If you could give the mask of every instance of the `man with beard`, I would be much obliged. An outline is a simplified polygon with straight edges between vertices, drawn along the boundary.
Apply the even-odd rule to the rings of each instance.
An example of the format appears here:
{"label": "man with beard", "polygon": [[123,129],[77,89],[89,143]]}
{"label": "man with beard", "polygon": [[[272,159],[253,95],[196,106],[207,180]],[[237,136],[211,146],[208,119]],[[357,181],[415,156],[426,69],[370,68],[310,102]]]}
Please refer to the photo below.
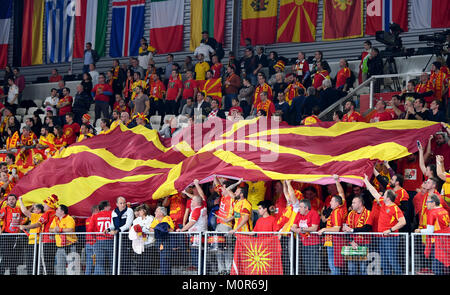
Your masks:
{"label": "man with beard", "polygon": [[364,122],[364,120],[362,116],[361,116],[359,112],[355,111],[356,105],[356,103],[352,100],[348,101],[347,101],[344,108],[345,109],[345,113],[342,119],[342,122]]}

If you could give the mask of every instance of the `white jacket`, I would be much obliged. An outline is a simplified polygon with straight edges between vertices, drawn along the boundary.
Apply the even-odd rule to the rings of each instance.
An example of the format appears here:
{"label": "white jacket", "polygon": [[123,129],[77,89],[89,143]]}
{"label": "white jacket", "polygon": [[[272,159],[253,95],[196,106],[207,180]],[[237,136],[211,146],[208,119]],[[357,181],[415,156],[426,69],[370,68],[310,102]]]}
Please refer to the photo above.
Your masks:
{"label": "white jacket", "polygon": [[[154,233],[150,231],[150,226],[154,218],[152,215],[148,215],[143,219],[140,217],[134,219],[133,224],[130,228],[129,233],[129,239],[132,240],[132,245],[133,249],[137,254],[141,254],[144,250],[145,247],[155,242]],[[143,235],[138,235],[134,229],[134,225],[141,225]],[[145,234],[146,239],[143,238]]]}

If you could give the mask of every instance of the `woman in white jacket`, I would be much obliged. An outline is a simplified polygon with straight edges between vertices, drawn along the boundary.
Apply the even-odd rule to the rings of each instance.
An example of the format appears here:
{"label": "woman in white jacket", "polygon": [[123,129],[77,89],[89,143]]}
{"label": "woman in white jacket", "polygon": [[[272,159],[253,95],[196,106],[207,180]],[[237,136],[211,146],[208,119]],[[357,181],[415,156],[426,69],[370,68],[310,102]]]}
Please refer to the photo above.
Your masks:
{"label": "woman in white jacket", "polygon": [[154,242],[154,233],[150,230],[150,226],[154,218],[153,216],[149,214],[149,209],[147,205],[144,204],[139,206],[135,209],[137,213],[137,218],[135,218],[129,232],[129,239],[132,240],[132,247],[134,251],[134,256],[136,264],[136,269],[140,275],[150,274],[150,271],[152,267],[150,260],[151,252],[149,248]]}

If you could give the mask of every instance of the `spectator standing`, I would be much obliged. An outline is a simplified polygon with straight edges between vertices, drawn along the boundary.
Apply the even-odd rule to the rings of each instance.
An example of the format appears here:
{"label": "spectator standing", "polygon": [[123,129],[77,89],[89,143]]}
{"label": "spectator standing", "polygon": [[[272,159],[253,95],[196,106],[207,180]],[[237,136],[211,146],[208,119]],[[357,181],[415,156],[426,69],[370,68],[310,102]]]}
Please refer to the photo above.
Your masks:
{"label": "spectator standing", "polygon": [[5,106],[11,110],[13,114],[15,114],[19,104],[19,89],[15,82],[13,78],[8,78],[8,91],[7,100],[6,98]]}
{"label": "spectator standing", "polygon": [[109,102],[113,93],[112,94],[112,89],[110,85],[106,83],[104,74],[99,74],[99,83],[95,85],[91,92],[94,98],[95,108],[95,116],[94,123],[101,117],[105,118],[109,118]]}
{"label": "spectator standing", "polygon": [[[20,263],[21,255],[25,247],[25,242],[24,237],[17,235],[20,231],[20,225],[23,219],[21,209],[16,206],[17,200],[17,196],[13,194],[9,194],[6,201],[6,206],[0,209],[0,222],[4,223],[0,230],[0,235],[2,239],[2,243],[0,245],[2,260],[0,264],[0,274],[4,274],[6,269],[9,268],[11,275],[17,275],[17,268]],[[15,235],[7,235],[9,234],[17,234]]]}
{"label": "spectator standing", "polygon": [[25,76],[21,74],[20,69],[18,68],[14,68],[13,71],[14,75],[14,79],[15,83],[17,86],[19,91],[18,102],[19,103],[21,102],[22,94],[26,86]]}
{"label": "spectator standing", "polygon": [[71,252],[76,252],[75,244],[78,240],[76,234],[66,234],[75,232],[75,221],[73,217],[68,214],[69,212],[68,207],[64,205],[61,205],[56,209],[55,216],[50,227],[50,232],[56,233],[55,238],[57,250],[56,249],[55,264],[55,275],[66,275],[67,254]]}
{"label": "spectator standing", "polygon": [[[114,233],[109,230],[112,224],[112,215],[111,206],[108,201],[101,201],[98,206],[98,213],[94,214],[91,218],[88,226],[87,224],[87,231],[97,233],[104,233],[103,235],[97,234],[95,236],[96,241],[94,245],[95,264],[94,267],[94,275],[99,275],[112,274],[113,263],[112,258],[113,258],[114,240]],[[112,270],[108,271],[107,269]]]}
{"label": "spectator standing", "polygon": [[56,107],[58,110],[58,115],[59,125],[63,126],[64,124],[65,126],[66,122],[65,118],[67,113],[72,112],[73,97],[70,94],[70,90],[68,87],[64,87],[63,90],[63,97],[59,99],[58,104],[57,103]]}
{"label": "spectator standing", "polygon": [[92,84],[94,85],[98,84],[99,77],[99,73],[96,69],[96,68],[95,64],[90,64],[89,67],[89,73],[92,79]]}
{"label": "spectator standing", "polygon": [[98,62],[99,58],[99,57],[96,51],[92,48],[92,44],[91,42],[87,42],[86,44],[86,48],[84,52],[84,58],[83,69],[83,73],[85,73],[89,72],[91,63],[92,64],[96,64]]}
{"label": "spectator standing", "polygon": [[46,111],[50,110],[54,113],[52,114],[56,114],[56,105],[58,104],[59,98],[57,94],[57,89],[52,87],[50,96],[45,99],[43,103],[43,105]]}
{"label": "spectator standing", "polygon": [[84,92],[83,85],[78,83],[77,88],[77,93],[76,93],[73,105],[74,121],[79,124],[82,124],[81,119],[83,115],[89,111],[92,102],[92,98],[91,93]]}
{"label": "spectator standing", "polygon": [[132,240],[134,255],[136,263],[135,268],[140,275],[147,275],[152,274],[151,264],[149,265],[151,258],[151,247],[154,242],[154,234],[150,230],[151,224],[153,221],[154,217],[149,214],[149,207],[146,204],[140,205],[135,209],[137,213],[137,218],[134,219],[133,224],[130,228],[129,239]]}

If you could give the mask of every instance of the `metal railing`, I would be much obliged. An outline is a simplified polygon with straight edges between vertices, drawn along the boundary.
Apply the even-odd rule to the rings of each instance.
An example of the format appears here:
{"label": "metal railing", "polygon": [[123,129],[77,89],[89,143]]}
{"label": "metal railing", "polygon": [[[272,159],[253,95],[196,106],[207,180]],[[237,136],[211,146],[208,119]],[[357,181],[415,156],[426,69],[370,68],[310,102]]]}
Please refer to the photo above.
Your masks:
{"label": "metal railing", "polygon": [[[376,92],[376,83],[382,79],[393,79],[399,81],[399,79],[404,77],[403,81],[409,81],[413,77],[419,77],[422,73],[414,72],[416,73],[391,74],[381,75],[376,75],[369,78],[350,91],[348,94],[337,101],[324,110],[319,114],[319,119],[328,121],[332,120],[333,112],[337,110],[343,110],[343,107],[346,102],[353,99],[353,97],[359,95],[358,92],[365,87],[369,87],[369,109],[373,108],[374,104],[374,96]],[[402,83],[395,83],[398,88],[398,85],[402,85]],[[401,89],[393,89],[397,91],[401,91]]]}
{"label": "metal railing", "polygon": [[[104,241],[105,233],[42,233],[35,237],[30,237],[24,234],[0,234],[0,275],[177,275],[257,274],[312,275],[388,275],[392,274],[403,275],[431,274],[444,275],[450,274],[450,234],[396,233],[385,236],[380,233],[325,233],[321,235],[313,232],[306,236],[290,233],[268,232],[254,232],[230,234],[223,232],[183,233],[174,232],[168,234],[166,238],[155,239],[151,237],[142,244],[129,239],[128,233],[121,233]],[[58,243],[53,242],[58,235]]]}

